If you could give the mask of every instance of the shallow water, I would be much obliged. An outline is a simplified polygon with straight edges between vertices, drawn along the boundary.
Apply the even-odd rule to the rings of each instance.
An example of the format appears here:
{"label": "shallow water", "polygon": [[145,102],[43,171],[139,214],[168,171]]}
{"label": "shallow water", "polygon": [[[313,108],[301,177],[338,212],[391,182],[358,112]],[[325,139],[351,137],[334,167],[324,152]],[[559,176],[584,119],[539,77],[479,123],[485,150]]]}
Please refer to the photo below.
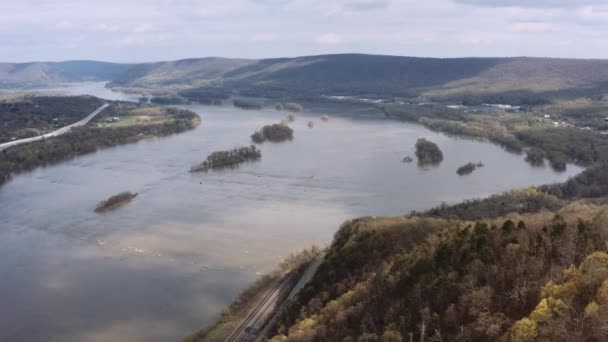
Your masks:
{"label": "shallow water", "polygon": [[[249,144],[249,135],[263,125],[284,119],[285,114],[272,110],[246,111],[228,107],[187,106],[201,115],[202,123],[195,131],[113,148],[20,175],[0,189],[0,318],[0,341],[105,341],[110,340],[155,341],[175,340],[212,321],[235,296],[261,273],[266,272],[292,251],[315,244],[326,244],[343,220],[364,215],[398,215],[435,206],[522,187],[562,181],[582,170],[569,164],[567,172],[557,173],[549,168],[534,168],[525,163],[523,155],[511,154],[492,144],[446,136],[415,125],[384,119],[379,112],[350,108],[332,112],[327,123],[319,121],[319,111],[298,114],[294,123],[295,137],[292,142],[261,145],[262,160],[219,172],[189,174],[188,169],[214,151]],[[407,155],[414,156],[414,143],[421,136],[438,143],[446,158],[438,167],[424,170],[400,160]],[[134,201],[116,211],[100,215],[93,212],[97,202],[123,190],[140,193]],[[133,98],[108,91],[99,82],[54,89],[124,99]],[[455,169],[470,161],[486,164],[469,176],[458,176]],[[309,130],[307,120],[315,120],[315,127]]]}

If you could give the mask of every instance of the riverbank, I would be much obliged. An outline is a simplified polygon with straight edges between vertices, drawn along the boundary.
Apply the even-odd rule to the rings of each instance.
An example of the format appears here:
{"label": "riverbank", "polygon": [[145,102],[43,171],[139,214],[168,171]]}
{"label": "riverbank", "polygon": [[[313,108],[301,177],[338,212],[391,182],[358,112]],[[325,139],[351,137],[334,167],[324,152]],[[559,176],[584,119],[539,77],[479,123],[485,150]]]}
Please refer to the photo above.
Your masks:
{"label": "riverbank", "polygon": [[65,134],[11,147],[0,152],[0,185],[10,179],[12,175],[38,167],[57,163],[76,156],[92,153],[100,149],[135,142],[152,137],[160,137],[183,132],[194,128],[200,124],[200,116],[190,111],[176,108],[145,105],[132,103],[114,102],[99,115],[94,118],[84,126],[74,127]]}
{"label": "riverbank", "polygon": [[533,165],[543,164],[546,158],[552,168],[558,171],[563,171],[568,163],[573,163],[587,167],[599,162],[608,161],[608,137],[595,130],[580,128],[575,124],[562,121],[557,121],[538,109],[527,111],[522,110],[515,112],[510,111],[498,112],[478,110],[471,110],[464,108],[451,108],[438,104],[424,104],[391,103],[378,106],[389,117],[421,124],[431,129],[449,134],[488,140],[516,153],[533,153],[527,160]]}

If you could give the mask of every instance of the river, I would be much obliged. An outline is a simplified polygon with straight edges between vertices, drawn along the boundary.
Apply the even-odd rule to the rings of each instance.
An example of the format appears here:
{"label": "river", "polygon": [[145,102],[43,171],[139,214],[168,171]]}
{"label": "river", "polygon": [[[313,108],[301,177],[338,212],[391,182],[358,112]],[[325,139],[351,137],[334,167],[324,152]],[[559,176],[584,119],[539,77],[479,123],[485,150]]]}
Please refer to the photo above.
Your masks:
{"label": "river", "polygon": [[[265,124],[281,121],[286,114],[274,110],[246,111],[229,106],[186,106],[200,115],[203,121],[197,129],[178,135],[108,149],[17,176],[0,189],[0,341],[174,341],[213,321],[239,292],[291,252],[315,244],[327,244],[343,220],[365,215],[398,215],[439,205],[522,187],[563,181],[583,170],[570,164],[565,173],[527,165],[523,155],[512,154],[493,144],[447,136],[416,125],[385,119],[379,112],[357,107],[308,110],[295,116],[293,142],[261,145],[262,159],[228,171],[192,174],[187,171],[213,151],[249,144],[249,135]],[[401,161],[407,155],[414,156],[414,142],[422,136],[436,142],[446,157],[438,167],[424,170]],[[133,202],[113,212],[100,215],[93,212],[97,202],[123,190],[140,193]],[[86,93],[112,99],[128,99],[132,97],[105,89],[102,83],[87,83],[51,89],[72,94]],[[455,169],[470,161],[486,164],[468,176],[458,176]],[[330,121],[322,122],[318,116],[327,113]],[[307,128],[307,121],[314,120],[314,128]]]}

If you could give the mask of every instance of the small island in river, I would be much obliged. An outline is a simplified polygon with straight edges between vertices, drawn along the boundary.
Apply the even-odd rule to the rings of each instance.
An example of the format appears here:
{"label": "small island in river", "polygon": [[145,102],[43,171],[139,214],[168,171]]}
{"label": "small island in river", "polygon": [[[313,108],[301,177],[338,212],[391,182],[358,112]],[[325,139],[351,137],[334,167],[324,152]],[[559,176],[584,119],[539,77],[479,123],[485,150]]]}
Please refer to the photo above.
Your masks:
{"label": "small island in river", "polygon": [[416,149],[415,153],[418,159],[418,164],[421,166],[432,165],[436,165],[440,163],[443,159],[443,153],[435,143],[422,138],[417,140],[415,147]]}
{"label": "small island in river", "polygon": [[461,176],[470,174],[476,170],[477,168],[485,166],[482,162],[476,163],[478,164],[470,162],[462,166],[457,169],[457,174]]}
{"label": "small island in river", "polygon": [[105,200],[100,202],[95,209],[95,212],[100,213],[115,209],[124,205],[128,203],[134,199],[138,194],[129,192],[122,192],[109,198]]}
{"label": "small island in river", "polygon": [[291,102],[289,103],[280,103],[275,106],[276,109],[279,110],[283,110],[293,112],[299,112],[303,111],[303,106],[297,103]]}
{"label": "small island in river", "polygon": [[264,126],[261,130],[251,135],[252,141],[256,143],[262,143],[266,141],[275,142],[280,142],[293,139],[293,130],[285,124],[273,124]]}
{"label": "small island in river", "polygon": [[221,169],[231,167],[235,167],[242,163],[249,161],[255,161],[261,159],[261,151],[257,149],[254,145],[247,147],[236,148],[226,151],[218,151],[214,152],[207,157],[205,161],[191,168],[190,172],[203,172],[208,171],[211,169]]}
{"label": "small island in river", "polygon": [[242,109],[253,110],[258,110],[263,108],[263,103],[259,102],[255,100],[245,99],[236,99],[232,102],[234,106]]}

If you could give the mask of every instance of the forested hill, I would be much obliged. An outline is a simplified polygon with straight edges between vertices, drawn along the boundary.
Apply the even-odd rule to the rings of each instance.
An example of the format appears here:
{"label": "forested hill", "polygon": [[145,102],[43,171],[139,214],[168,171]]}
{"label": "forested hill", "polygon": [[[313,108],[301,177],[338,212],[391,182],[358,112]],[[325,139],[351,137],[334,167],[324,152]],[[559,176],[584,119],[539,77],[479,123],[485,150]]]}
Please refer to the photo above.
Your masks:
{"label": "forested hill", "polygon": [[[271,341],[538,341],[604,341],[608,314],[608,255],[605,248],[608,235],[608,208],[603,200],[578,200],[559,204],[559,198],[546,194],[538,198],[554,209],[536,209],[524,207],[508,215],[471,221],[443,218],[441,214],[453,214],[450,210],[436,211],[434,217],[415,216],[387,218],[362,218],[346,222],[337,233],[318,272],[280,319],[271,336]],[[539,197],[537,190],[527,189],[527,193],[513,197],[508,194],[486,200],[494,204],[477,202],[460,205],[458,210],[478,214],[480,209],[520,202],[521,197]],[[581,185],[590,179],[580,179]]]}
{"label": "forested hill", "polygon": [[149,87],[170,86],[180,88],[221,88],[254,96],[317,95],[359,95],[384,97],[397,96],[425,96],[438,99],[462,96],[468,94],[489,94],[523,92],[553,95],[575,91],[588,93],[603,90],[608,83],[608,61],[540,58],[450,58],[446,59],[354,54],[336,54],[304,57],[251,60],[214,58],[194,59],[137,65],[116,79],[113,85],[128,87]]}
{"label": "forested hill", "polygon": [[300,57],[253,60],[240,60],[215,58],[193,59],[171,62],[145,64],[135,67],[116,81],[116,85],[139,86],[148,86],[187,83],[193,85],[215,81],[228,82],[235,85],[256,87],[265,84],[271,86],[286,86],[290,88],[315,88],[320,86],[326,89],[333,88],[349,91],[362,87],[364,83],[374,83],[377,87],[382,83],[384,87],[414,87],[438,85],[448,81],[471,77],[504,61],[500,59],[436,59],[354,54],[341,54]]}
{"label": "forested hill", "polygon": [[117,77],[133,65],[91,61],[66,61],[64,62],[41,62],[19,63],[0,63],[0,86],[27,85],[40,85],[65,82],[111,80]]}
{"label": "forested hill", "polygon": [[389,98],[397,96],[404,97],[422,97],[432,100],[461,100],[466,97],[500,94],[504,97],[531,94],[541,97],[585,96],[604,93],[608,88],[608,60],[585,60],[517,57],[513,58],[426,58],[357,54],[337,54],[289,58],[260,59],[196,58],[164,62],[132,64],[122,64],[88,61],[13,63],[0,63],[0,84],[65,82],[89,80],[109,80],[114,87],[139,88],[161,88],[191,93],[185,97],[197,98],[191,94],[215,94],[236,93],[253,96],[276,97],[334,95],[354,95]]}

